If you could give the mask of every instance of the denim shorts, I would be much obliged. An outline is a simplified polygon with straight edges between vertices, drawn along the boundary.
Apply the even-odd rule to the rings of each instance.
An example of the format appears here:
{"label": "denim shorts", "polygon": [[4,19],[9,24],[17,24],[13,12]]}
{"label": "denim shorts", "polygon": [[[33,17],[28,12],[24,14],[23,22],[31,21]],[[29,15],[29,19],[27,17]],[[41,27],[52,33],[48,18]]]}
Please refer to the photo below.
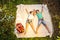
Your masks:
{"label": "denim shorts", "polygon": [[26,22],[30,24],[32,21],[33,20],[27,20]]}
{"label": "denim shorts", "polygon": [[41,23],[45,26],[46,26],[46,22],[42,19],[38,19],[38,25],[39,27]]}

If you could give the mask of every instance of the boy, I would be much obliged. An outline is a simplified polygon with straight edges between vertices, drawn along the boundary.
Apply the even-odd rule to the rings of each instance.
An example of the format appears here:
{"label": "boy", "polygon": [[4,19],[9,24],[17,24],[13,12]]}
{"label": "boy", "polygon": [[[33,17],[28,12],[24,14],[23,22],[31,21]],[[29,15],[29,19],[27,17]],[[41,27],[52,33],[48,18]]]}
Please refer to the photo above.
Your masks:
{"label": "boy", "polygon": [[36,10],[36,14],[38,18],[38,27],[36,29],[36,34],[38,30],[41,23],[43,24],[48,31],[49,34],[50,32],[44,20],[43,19],[43,14],[42,16],[43,9],[43,5],[42,7],[42,11],[40,13],[39,10]]}

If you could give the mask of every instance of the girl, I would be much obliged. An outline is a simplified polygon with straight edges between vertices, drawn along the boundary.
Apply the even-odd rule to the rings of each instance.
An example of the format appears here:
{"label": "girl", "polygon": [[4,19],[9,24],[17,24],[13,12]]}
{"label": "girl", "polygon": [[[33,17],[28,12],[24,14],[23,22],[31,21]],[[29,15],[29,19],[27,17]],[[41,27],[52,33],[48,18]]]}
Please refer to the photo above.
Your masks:
{"label": "girl", "polygon": [[26,23],[26,30],[25,35],[27,31],[27,29],[29,25],[29,23],[32,28],[35,34],[34,26],[32,21],[34,17],[33,15],[33,11],[28,12],[27,9],[25,9],[28,15]]}

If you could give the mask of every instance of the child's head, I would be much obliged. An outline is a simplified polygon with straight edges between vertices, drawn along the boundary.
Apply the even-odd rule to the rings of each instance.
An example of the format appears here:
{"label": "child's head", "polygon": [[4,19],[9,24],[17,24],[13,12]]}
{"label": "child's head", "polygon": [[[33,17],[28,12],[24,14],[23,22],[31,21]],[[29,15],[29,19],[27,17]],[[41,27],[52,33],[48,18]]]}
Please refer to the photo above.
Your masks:
{"label": "child's head", "polygon": [[33,11],[29,11],[31,12],[29,13],[33,15]]}
{"label": "child's head", "polygon": [[35,16],[36,14],[36,10],[34,8],[33,13]]}
{"label": "child's head", "polygon": [[30,11],[30,14],[32,14],[32,11]]}
{"label": "child's head", "polygon": [[40,10],[36,10],[36,13],[40,12],[38,11]]}

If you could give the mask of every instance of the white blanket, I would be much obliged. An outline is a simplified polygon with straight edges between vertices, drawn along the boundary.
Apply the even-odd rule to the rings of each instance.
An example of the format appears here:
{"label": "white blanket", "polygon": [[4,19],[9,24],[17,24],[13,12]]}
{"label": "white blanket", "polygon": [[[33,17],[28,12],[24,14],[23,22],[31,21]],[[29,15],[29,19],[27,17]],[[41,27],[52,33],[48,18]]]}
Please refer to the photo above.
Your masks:
{"label": "white blanket", "polygon": [[[44,9],[43,13],[44,21],[45,19],[47,26],[48,24],[49,31],[50,29],[51,34],[49,34],[45,27],[44,25],[43,27],[42,23],[38,31],[38,34],[35,34],[30,26],[29,25],[28,30],[25,36],[22,32],[22,34],[18,34],[15,29],[15,33],[18,39],[19,38],[23,38],[36,37],[45,37],[49,35],[52,36],[53,30],[53,26],[51,21],[51,17],[49,11],[47,7],[48,6],[43,4],[37,4],[31,5],[27,5],[19,4],[21,5],[17,5],[16,17],[16,21],[15,26],[17,22],[18,23],[22,23],[25,29],[26,26],[27,14],[25,10],[25,7],[28,11],[32,11],[34,9],[39,9],[41,12],[42,5],[43,5],[43,11]],[[38,19],[36,15],[33,21],[35,31],[38,23]]]}

